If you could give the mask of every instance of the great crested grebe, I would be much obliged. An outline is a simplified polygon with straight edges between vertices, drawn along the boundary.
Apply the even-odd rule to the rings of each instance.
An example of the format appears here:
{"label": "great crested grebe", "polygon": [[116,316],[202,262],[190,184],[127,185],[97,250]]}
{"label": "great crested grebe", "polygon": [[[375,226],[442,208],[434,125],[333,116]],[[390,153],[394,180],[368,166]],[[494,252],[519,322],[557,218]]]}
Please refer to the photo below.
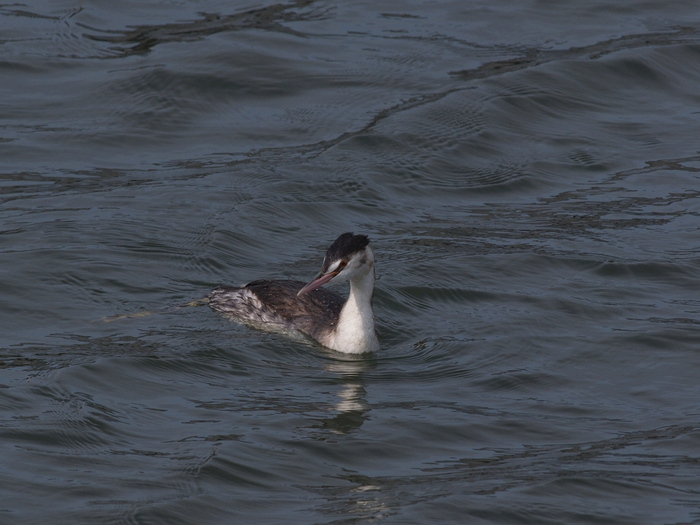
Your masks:
{"label": "great crested grebe", "polygon": [[[319,274],[307,284],[301,281],[287,280],[258,280],[241,287],[220,287],[213,290],[207,298],[211,308],[239,320],[264,329],[283,330],[295,330],[305,334],[324,346],[343,353],[354,354],[377,351],[380,346],[375,330],[372,302],[375,278],[374,257],[367,236],[344,233],[333,242],[327,251]],[[350,281],[349,297],[345,301],[340,295],[319,287],[327,283],[339,283]]]}

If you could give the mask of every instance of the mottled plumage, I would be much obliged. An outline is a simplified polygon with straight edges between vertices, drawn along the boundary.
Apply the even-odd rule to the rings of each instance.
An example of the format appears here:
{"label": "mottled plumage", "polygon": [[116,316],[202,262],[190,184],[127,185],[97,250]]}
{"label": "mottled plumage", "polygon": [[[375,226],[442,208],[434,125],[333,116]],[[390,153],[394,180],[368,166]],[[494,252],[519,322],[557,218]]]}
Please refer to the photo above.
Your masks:
{"label": "mottled plumage", "polygon": [[215,310],[244,320],[257,326],[274,325],[277,329],[297,330],[302,332],[316,340],[320,339],[329,328],[333,329],[336,325],[345,300],[339,295],[323,288],[319,288],[302,295],[297,295],[306,283],[292,280],[258,280],[239,288],[231,287],[218,287],[209,294],[209,305]]}

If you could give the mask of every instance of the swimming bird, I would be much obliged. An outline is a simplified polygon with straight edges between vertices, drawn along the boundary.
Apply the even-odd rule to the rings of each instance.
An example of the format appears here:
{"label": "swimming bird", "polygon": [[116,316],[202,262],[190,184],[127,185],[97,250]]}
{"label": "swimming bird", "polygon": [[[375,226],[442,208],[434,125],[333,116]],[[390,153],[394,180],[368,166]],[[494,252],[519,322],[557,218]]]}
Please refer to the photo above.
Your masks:
{"label": "swimming bird", "polygon": [[[330,349],[349,354],[372,352],[379,350],[379,342],[376,334],[372,301],[375,281],[374,258],[367,235],[341,234],[327,249],[319,274],[308,283],[292,280],[258,280],[241,287],[218,287],[207,296],[210,307],[237,320],[263,329],[281,331],[298,331]],[[335,293],[320,287],[330,283],[341,283],[349,280],[350,288],[347,300]]]}

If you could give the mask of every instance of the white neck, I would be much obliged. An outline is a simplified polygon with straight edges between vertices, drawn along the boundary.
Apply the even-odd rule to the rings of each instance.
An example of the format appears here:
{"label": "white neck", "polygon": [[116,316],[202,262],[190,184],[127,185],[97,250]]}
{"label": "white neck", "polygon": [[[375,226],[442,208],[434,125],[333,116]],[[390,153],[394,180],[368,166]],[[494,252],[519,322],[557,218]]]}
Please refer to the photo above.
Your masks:
{"label": "white neck", "polygon": [[337,326],[326,346],[343,353],[356,353],[373,352],[379,350],[379,342],[376,336],[372,303],[372,298],[374,286],[374,271],[373,267],[365,273],[356,276],[350,280],[350,291],[347,301],[341,310]]}

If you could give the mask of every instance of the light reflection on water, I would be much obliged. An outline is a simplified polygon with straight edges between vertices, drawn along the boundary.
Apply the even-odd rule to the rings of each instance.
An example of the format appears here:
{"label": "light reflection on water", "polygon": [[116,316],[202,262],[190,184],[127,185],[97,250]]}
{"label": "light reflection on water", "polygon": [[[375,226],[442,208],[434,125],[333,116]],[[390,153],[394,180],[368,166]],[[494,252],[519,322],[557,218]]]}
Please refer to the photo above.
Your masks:
{"label": "light reflection on water", "polygon": [[[63,7],[54,3],[0,7],[7,28],[0,65],[7,92],[0,130],[3,157],[0,220],[1,356],[2,513],[16,523],[44,522],[49,513],[55,523],[187,523],[274,522],[667,523],[697,520],[697,352],[699,309],[697,101],[699,33],[695,3],[541,7],[449,4],[324,4],[302,1],[232,10],[196,4]],[[261,277],[307,279],[316,272],[325,248],[338,233],[351,230],[371,236],[379,274],[375,303],[383,349],[377,355],[348,359],[309,344],[239,326],[202,307],[171,308],[200,298],[218,284],[240,284]]]}

